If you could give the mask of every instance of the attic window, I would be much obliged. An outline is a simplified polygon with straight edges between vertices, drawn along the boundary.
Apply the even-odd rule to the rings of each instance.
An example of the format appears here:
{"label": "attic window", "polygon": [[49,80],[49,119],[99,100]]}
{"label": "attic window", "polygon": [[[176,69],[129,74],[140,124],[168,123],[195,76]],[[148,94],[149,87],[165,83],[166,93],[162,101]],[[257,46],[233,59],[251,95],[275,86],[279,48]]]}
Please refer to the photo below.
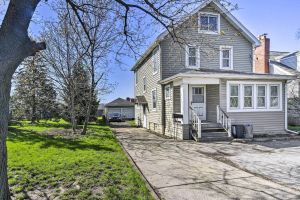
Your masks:
{"label": "attic window", "polygon": [[200,13],[199,18],[199,32],[212,33],[217,34],[219,31],[219,25],[220,25],[219,21],[219,16],[218,14],[204,13]]}

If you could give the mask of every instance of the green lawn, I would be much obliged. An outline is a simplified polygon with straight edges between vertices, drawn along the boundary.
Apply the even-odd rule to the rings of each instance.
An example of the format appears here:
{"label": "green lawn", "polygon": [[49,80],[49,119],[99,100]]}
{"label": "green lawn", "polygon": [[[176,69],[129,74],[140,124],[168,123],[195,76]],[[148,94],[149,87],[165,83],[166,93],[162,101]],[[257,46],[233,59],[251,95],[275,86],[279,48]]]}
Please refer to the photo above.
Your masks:
{"label": "green lawn", "polygon": [[117,199],[153,199],[144,182],[141,178],[136,170],[132,167],[117,141],[110,128],[104,125],[90,125],[87,136],[79,136],[69,139],[59,136],[50,136],[43,133],[52,129],[59,132],[62,129],[66,129],[70,127],[68,123],[62,121],[58,122],[41,122],[35,125],[30,125],[28,121],[21,124],[10,126],[10,132],[7,143],[8,147],[9,184],[13,195],[18,199],[27,199],[29,195],[33,199],[39,199],[46,195],[52,199],[57,196],[60,199]]}
{"label": "green lawn", "polygon": [[289,126],[288,128],[293,131],[295,131],[299,133],[300,133],[300,126]]}

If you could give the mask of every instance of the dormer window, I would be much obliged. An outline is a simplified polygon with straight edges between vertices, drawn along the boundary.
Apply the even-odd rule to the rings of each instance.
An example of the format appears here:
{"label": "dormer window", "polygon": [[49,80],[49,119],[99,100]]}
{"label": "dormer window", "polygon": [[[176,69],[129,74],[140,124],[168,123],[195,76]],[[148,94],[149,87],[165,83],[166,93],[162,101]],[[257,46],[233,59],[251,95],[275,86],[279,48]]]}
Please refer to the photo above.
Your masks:
{"label": "dormer window", "polygon": [[206,13],[200,13],[199,18],[199,32],[210,33],[214,34],[218,34],[219,32],[220,21],[219,18],[220,18],[218,14]]}

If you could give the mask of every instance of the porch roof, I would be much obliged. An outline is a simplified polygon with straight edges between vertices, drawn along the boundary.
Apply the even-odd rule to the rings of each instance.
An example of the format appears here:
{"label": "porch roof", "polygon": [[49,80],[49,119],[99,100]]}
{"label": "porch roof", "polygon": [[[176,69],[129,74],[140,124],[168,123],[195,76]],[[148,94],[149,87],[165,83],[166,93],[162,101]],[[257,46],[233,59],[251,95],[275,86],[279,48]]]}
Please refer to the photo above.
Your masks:
{"label": "porch roof", "polygon": [[149,104],[148,103],[145,97],[146,96],[136,96],[136,104],[145,105]]}
{"label": "porch roof", "polygon": [[296,76],[292,75],[288,75],[268,74],[263,74],[255,73],[243,72],[228,70],[218,70],[208,69],[203,68],[201,69],[191,70],[183,73],[179,73],[168,78],[159,81],[160,84],[167,84],[173,81],[177,81],[184,78],[200,78],[198,77],[205,78],[225,79],[238,80],[242,80],[240,79],[247,80],[262,80],[260,79],[269,80],[292,80],[296,78]]}

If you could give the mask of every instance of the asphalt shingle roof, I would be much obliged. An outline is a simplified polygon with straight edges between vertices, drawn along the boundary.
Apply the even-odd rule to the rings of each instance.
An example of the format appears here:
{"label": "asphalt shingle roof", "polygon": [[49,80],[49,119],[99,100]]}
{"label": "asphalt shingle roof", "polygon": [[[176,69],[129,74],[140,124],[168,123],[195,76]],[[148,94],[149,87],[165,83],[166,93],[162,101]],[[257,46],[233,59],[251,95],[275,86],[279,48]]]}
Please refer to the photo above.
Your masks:
{"label": "asphalt shingle roof", "polygon": [[105,105],[105,107],[133,107],[135,104],[132,102],[125,100],[121,98],[118,98],[113,101]]}

